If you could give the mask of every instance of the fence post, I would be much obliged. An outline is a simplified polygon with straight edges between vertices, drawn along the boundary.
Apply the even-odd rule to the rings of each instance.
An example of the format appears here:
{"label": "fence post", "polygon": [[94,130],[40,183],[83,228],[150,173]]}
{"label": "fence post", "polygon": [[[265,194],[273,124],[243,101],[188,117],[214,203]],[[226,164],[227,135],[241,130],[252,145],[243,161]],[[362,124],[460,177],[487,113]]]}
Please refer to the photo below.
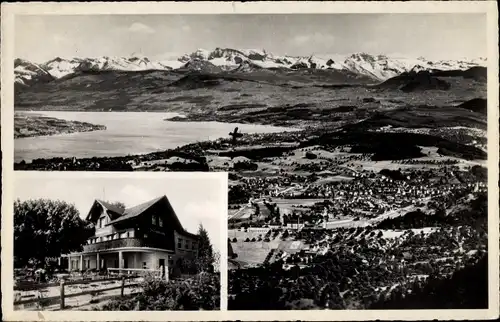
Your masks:
{"label": "fence post", "polygon": [[124,295],[125,282],[125,278],[126,277],[122,276],[121,285],[121,297],[125,296]]}
{"label": "fence post", "polygon": [[65,282],[66,281],[62,280],[60,282],[60,309],[63,310],[64,310],[65,304],[65,292],[64,294],[65,288]]}

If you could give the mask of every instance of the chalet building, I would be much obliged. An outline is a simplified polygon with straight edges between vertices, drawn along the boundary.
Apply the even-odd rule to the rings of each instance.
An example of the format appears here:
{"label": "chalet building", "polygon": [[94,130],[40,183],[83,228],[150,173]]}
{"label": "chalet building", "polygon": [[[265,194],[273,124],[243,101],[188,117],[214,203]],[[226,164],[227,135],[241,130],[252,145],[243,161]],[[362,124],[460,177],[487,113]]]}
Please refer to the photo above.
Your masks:
{"label": "chalet building", "polygon": [[163,196],[130,208],[122,209],[100,200],[95,200],[88,214],[86,219],[95,224],[95,234],[87,240],[87,244],[83,246],[83,251],[64,255],[68,260],[68,270],[89,270],[94,269],[99,270],[111,268],[132,269],[158,269],[162,267],[168,267],[170,272],[181,271],[186,260],[193,259],[197,256],[198,244],[198,235],[187,232],[182,226],[167,197]]}

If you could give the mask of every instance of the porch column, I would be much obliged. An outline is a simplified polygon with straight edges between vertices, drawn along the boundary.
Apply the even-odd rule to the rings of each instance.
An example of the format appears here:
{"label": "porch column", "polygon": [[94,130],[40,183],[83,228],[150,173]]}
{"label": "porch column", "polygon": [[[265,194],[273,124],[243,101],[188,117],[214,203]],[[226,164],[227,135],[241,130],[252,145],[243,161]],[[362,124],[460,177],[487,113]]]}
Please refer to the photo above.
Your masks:
{"label": "porch column", "polygon": [[123,254],[122,250],[121,252],[120,250],[118,254],[119,256],[119,268],[122,269],[124,265]]}
{"label": "porch column", "polygon": [[83,255],[80,255],[80,264],[79,262],[80,266],[80,271],[83,271]]}
{"label": "porch column", "polygon": [[72,268],[71,266],[72,262],[71,256],[68,255],[68,272],[70,272]]}
{"label": "porch column", "polygon": [[99,253],[96,253],[96,269],[99,270],[100,270],[100,258]]}

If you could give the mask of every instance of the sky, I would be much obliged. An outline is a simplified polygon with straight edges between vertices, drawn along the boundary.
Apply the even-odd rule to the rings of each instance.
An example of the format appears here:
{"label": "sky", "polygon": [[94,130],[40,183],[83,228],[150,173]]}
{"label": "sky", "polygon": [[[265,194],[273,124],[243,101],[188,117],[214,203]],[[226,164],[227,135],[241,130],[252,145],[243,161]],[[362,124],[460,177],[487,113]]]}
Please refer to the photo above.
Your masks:
{"label": "sky", "polygon": [[153,178],[125,178],[116,176],[109,176],[105,178],[92,176],[92,174],[77,178],[73,177],[65,178],[63,172],[56,177],[50,175],[32,176],[17,176],[15,182],[15,199],[25,200],[43,198],[59,200],[74,204],[82,218],[86,217],[95,199],[101,199],[113,202],[120,201],[129,207],[166,195],[184,228],[191,233],[197,233],[199,224],[202,224],[207,231],[214,248],[220,252],[220,234],[222,221],[226,213],[227,206],[224,202],[224,196],[227,192],[219,179],[212,176],[210,178],[197,176],[196,178],[191,176],[182,178],[176,177],[170,178],[158,175]]}
{"label": "sky", "polygon": [[217,47],[241,49],[263,49],[277,55],[347,55],[358,52],[408,58],[449,59],[487,57],[486,15],[474,13],[450,13],[422,14],[400,13],[396,14],[228,14],[211,15],[23,15],[15,16],[15,56],[39,63],[55,58],[144,55],[156,60],[169,59],[176,55],[192,52],[199,48],[211,50]]}

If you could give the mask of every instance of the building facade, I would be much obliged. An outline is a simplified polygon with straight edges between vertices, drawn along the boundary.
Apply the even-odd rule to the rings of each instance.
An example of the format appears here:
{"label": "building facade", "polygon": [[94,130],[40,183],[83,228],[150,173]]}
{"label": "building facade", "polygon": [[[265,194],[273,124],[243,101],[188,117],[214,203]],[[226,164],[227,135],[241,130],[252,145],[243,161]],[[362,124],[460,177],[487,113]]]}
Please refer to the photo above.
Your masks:
{"label": "building facade", "polygon": [[198,236],[187,232],[182,226],[167,197],[163,196],[127,209],[122,209],[101,200],[95,200],[91,207],[86,219],[95,225],[95,234],[87,240],[82,251],[64,255],[67,259],[69,271],[78,270],[82,271],[87,270],[128,269],[143,269],[156,270],[166,266],[172,272],[184,269],[186,262],[196,258],[198,250]]}

